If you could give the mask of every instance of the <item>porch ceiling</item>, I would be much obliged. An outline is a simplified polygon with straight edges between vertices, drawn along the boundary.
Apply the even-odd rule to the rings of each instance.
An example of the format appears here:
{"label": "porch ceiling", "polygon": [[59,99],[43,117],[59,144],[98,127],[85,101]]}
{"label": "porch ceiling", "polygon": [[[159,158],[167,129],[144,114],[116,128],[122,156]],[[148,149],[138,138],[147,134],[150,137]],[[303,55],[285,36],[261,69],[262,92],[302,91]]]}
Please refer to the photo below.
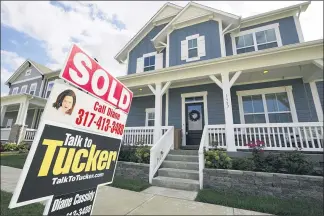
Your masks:
{"label": "porch ceiling", "polygon": [[28,99],[29,103],[29,108],[41,107],[45,107],[47,100],[44,98],[39,97],[28,94],[18,94],[16,95],[9,95],[1,97],[1,106],[5,106],[12,107],[18,106],[18,110],[19,108],[19,104],[22,103],[26,102]]}
{"label": "porch ceiling", "polygon": [[[196,83],[203,80],[207,80],[209,75],[217,75],[223,73],[233,73],[237,71],[242,71],[242,75],[237,82],[248,82],[256,76],[256,81],[265,77],[257,74],[265,70],[269,70],[268,79],[275,74],[279,75],[279,73],[270,73],[270,70],[275,71],[279,69],[292,67],[294,66],[299,68],[299,66],[306,67],[316,70],[314,66],[306,66],[313,64],[313,60],[322,59],[323,57],[323,39],[319,40],[284,46],[282,47],[243,54],[208,60],[170,67],[155,71],[118,77],[119,80],[125,84],[128,88],[132,89],[133,87],[138,88],[149,84],[160,83],[158,82],[164,83],[170,81],[173,83],[186,82],[190,80],[194,81]],[[306,70],[301,70],[292,69],[291,72],[284,72],[285,76],[299,76],[304,78],[306,75]],[[317,73],[318,75],[314,74],[319,78],[323,78],[323,74]],[[254,73],[254,75],[245,75],[248,73]]]}
{"label": "porch ceiling", "polygon": [[[242,85],[251,83],[255,83],[275,81],[290,79],[299,78],[303,78],[311,74],[315,74],[317,79],[323,79],[323,74],[316,65],[312,64],[305,64],[301,65],[291,66],[278,68],[274,67],[270,67],[263,70],[258,69],[258,70],[243,71],[239,77],[233,85]],[[182,80],[172,81],[170,88],[176,88],[188,86],[200,85],[214,83],[209,77],[202,77],[194,79],[186,79]],[[133,92],[135,96],[153,95],[152,91],[146,85],[142,85],[144,86],[139,86],[130,88]],[[219,74],[215,76],[221,80],[221,76]],[[219,88],[218,87],[215,83],[215,87]],[[265,70],[269,72],[264,73]]]}

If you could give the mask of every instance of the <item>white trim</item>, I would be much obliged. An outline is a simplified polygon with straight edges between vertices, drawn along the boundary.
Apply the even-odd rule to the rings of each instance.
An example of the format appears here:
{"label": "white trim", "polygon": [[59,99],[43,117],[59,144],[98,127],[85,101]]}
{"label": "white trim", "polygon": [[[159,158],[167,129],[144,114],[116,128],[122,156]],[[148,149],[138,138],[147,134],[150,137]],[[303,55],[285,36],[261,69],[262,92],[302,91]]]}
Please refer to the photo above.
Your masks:
{"label": "white trim", "polygon": [[168,33],[167,36],[167,40],[166,55],[166,63],[165,64],[166,68],[169,67],[169,63],[171,62],[169,62],[170,48],[170,40],[169,36],[170,38],[170,33]]}
{"label": "white trim", "polygon": [[295,15],[296,16],[293,16],[297,32],[300,44],[302,42],[304,42],[304,38],[300,22],[299,18]]}
{"label": "white trim", "polygon": [[[52,81],[49,81],[48,80],[46,89],[44,97],[45,99],[48,91],[49,84],[50,85],[52,83],[53,83],[53,85],[55,80],[50,80]],[[51,88],[50,92],[52,90]],[[53,88],[53,87],[52,86],[52,88]]]}
{"label": "white trim", "polygon": [[[205,125],[208,125],[208,114],[207,96],[208,92],[206,91],[201,91],[203,92],[199,92],[185,93],[181,94],[181,103],[182,121],[182,146],[186,146],[186,130],[185,123],[186,119],[185,112],[185,107],[186,101],[185,103],[185,98],[192,97],[198,97],[202,96],[203,98],[204,115],[204,121]],[[195,101],[191,103],[195,103],[197,101]]]}
{"label": "white trim", "polygon": [[42,97],[43,92],[44,88],[44,84],[46,80],[44,79],[46,78],[42,79],[41,86],[40,87],[38,96],[41,97]]}
{"label": "white trim", "polygon": [[153,112],[155,117],[155,108],[146,108],[145,111],[146,115],[145,120],[145,126],[148,126],[148,120],[154,120],[154,127],[155,125],[155,118],[153,119],[148,119],[148,114]]}
{"label": "white trim", "polygon": [[[253,38],[254,48],[255,50],[252,52],[259,51],[258,46],[263,44],[257,44],[256,37],[255,33],[262,31],[268,30],[270,29],[274,29],[275,31],[276,36],[276,40],[278,47],[281,47],[282,45],[282,41],[279,27],[279,23],[274,23],[272,24],[255,28],[243,31],[236,33],[232,33],[230,34],[232,42],[232,46],[233,54],[236,55],[237,53],[237,49],[235,39],[236,37],[243,36],[248,34],[252,34]],[[266,43],[270,43],[272,42],[268,42]]]}
{"label": "white trim", "polygon": [[33,80],[38,79],[43,77],[41,76],[37,76],[35,77],[26,79],[19,81],[18,81],[11,83],[12,85],[22,83]]}
{"label": "white trim", "polygon": [[31,128],[35,128],[36,119],[38,111],[37,107],[36,109],[35,107],[33,117],[31,125]]}
{"label": "white trim", "polygon": [[323,122],[323,110],[320,100],[318,91],[316,82],[311,82],[309,83],[313,99],[317,115],[318,119],[319,122]]}
{"label": "white trim", "polygon": [[194,34],[196,35],[191,35],[186,37],[186,41],[187,40],[197,39],[199,36],[199,34]]}
{"label": "white trim", "polygon": [[156,52],[153,52],[149,53],[143,54],[144,59],[146,57],[154,56],[158,53]]}
{"label": "white trim", "polygon": [[32,83],[30,86],[29,93],[29,95],[31,91],[33,86],[35,86],[34,94],[33,95],[37,94],[36,93],[37,87],[37,83]]}
{"label": "white trim", "polygon": [[[241,91],[237,91],[236,93],[238,97],[238,101],[240,116],[240,120],[241,124],[245,124],[244,112],[243,107],[243,102],[242,97],[244,96],[261,95],[262,97],[264,112],[261,113],[265,115],[266,124],[267,123],[269,123],[269,112],[268,112],[266,103],[265,94],[277,93],[286,92],[288,98],[290,111],[286,111],[290,113],[291,113],[292,121],[294,122],[298,122],[297,112],[296,111],[294,99],[292,91],[292,86],[280,86],[282,87],[277,87],[258,89],[254,89]],[[283,112],[277,112],[280,113],[285,113]],[[272,112],[270,113],[274,113],[276,112]]]}
{"label": "white trim", "polygon": [[[27,93],[27,88],[28,86],[27,85],[23,85],[20,90],[20,94],[21,93]],[[23,92],[22,91],[25,87],[25,91]]]}
{"label": "white trim", "polygon": [[166,92],[166,96],[165,99],[166,97],[165,108],[165,126],[168,126],[169,109],[169,88]]}
{"label": "white trim", "polygon": [[31,74],[31,70],[32,72],[31,68],[27,69],[25,72],[25,76],[30,76]]}
{"label": "white trim", "polygon": [[15,95],[18,94],[19,88],[20,87],[14,87],[11,93],[11,95]]}
{"label": "white trim", "polygon": [[226,54],[225,41],[223,33],[222,20],[220,20],[219,22],[218,20],[219,32],[220,42],[221,48],[220,46],[221,50],[221,56],[224,57],[226,56]]}

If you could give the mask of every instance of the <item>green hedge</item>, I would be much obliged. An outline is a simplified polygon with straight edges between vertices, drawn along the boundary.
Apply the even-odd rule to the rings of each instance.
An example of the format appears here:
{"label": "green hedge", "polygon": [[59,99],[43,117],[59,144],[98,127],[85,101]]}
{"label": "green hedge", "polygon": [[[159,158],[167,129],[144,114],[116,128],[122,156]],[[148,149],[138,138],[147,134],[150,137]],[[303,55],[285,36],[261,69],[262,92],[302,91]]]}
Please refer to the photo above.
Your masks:
{"label": "green hedge", "polygon": [[121,161],[133,162],[138,163],[142,163],[149,164],[150,160],[150,146],[143,145],[141,146],[132,146],[122,145],[120,151],[118,160]]}
{"label": "green hedge", "polygon": [[6,152],[15,151],[19,151],[20,153],[24,153],[28,152],[29,148],[30,150],[30,145],[29,145],[25,143],[21,143],[18,145],[15,143],[4,143],[6,144],[1,144],[0,148],[0,152]]}

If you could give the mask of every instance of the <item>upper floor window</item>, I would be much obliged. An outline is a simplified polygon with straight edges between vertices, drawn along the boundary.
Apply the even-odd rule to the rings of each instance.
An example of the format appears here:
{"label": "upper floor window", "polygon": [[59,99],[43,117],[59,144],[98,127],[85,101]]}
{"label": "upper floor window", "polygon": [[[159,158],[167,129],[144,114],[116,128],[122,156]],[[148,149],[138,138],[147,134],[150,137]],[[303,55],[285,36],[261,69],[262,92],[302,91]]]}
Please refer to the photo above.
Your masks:
{"label": "upper floor window", "polygon": [[14,95],[18,93],[19,87],[15,87],[14,89],[13,87],[12,94],[13,95]]}
{"label": "upper floor window", "polygon": [[144,58],[144,71],[150,71],[155,69],[155,55],[147,57]]}
{"label": "upper floor window", "polygon": [[181,60],[183,60],[187,62],[198,60],[202,57],[206,55],[205,42],[205,36],[199,36],[199,34],[194,34],[196,35],[187,36],[185,40],[181,41]]}
{"label": "upper floor window", "polygon": [[276,88],[259,89],[253,90],[241,91],[237,92],[239,99],[239,105],[240,111],[241,123],[282,123],[293,122],[293,119],[297,120],[295,107],[291,87],[274,87]]}
{"label": "upper floor window", "polygon": [[232,41],[234,54],[239,54],[244,53],[261,50],[269,48],[278,47],[282,46],[282,43],[279,28],[279,23],[269,25],[249,30],[243,31],[238,34],[236,34],[232,35]]}
{"label": "upper floor window", "polygon": [[27,91],[27,85],[25,85],[21,87],[20,93],[26,93]]}
{"label": "upper floor window", "polygon": [[146,115],[145,126],[154,126],[155,113],[154,108],[147,108],[146,111]]}
{"label": "upper floor window", "polygon": [[31,73],[31,69],[27,69],[25,73],[25,76],[29,76]]}
{"label": "upper floor window", "polygon": [[37,83],[32,83],[34,84],[31,84],[29,92],[29,94],[34,95],[35,95],[36,90],[37,86]]}
{"label": "upper floor window", "polygon": [[49,81],[46,89],[45,98],[48,98],[50,94],[54,84],[54,81]]}

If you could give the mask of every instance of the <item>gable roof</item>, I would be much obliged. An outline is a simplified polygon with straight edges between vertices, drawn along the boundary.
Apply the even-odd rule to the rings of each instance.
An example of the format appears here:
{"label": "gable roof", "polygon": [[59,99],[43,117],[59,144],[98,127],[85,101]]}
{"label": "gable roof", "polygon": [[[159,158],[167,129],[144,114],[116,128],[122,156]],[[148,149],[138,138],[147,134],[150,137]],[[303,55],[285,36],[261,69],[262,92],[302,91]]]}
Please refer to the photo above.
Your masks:
{"label": "gable roof", "polygon": [[177,12],[173,14],[170,15],[172,16],[176,16],[176,13],[180,12],[182,8],[182,7],[179,6],[168,2],[162,6],[152,18],[148,21],[132,39],[118,52],[114,58],[120,63],[126,60],[129,50],[136,46],[139,41],[138,39],[140,38],[141,39],[142,38],[149,33],[154,26],[154,23],[155,19],[159,20],[159,21],[164,19],[165,18],[169,17],[171,16],[159,17],[160,13],[161,14],[168,8],[170,7],[176,10]]}
{"label": "gable roof", "polygon": [[21,73],[27,64],[28,63],[29,63],[35,67],[42,75],[48,74],[54,71],[52,71],[52,70],[43,65],[29,59],[27,59],[12,75],[5,83],[6,84],[7,84],[15,80]]}
{"label": "gable roof", "polygon": [[[151,41],[153,42],[154,46],[158,46],[157,43],[159,41],[165,41],[166,39],[168,30],[173,28],[173,24],[187,11],[191,8],[194,7],[199,8],[207,12],[203,15],[215,15],[224,21],[225,19],[228,23],[234,23],[238,24],[241,17],[236,15],[219,10],[206,6],[193,2],[189,2],[181,11],[181,12],[177,14],[177,16],[172,19]],[[194,17],[192,18],[196,18],[198,17]]]}

